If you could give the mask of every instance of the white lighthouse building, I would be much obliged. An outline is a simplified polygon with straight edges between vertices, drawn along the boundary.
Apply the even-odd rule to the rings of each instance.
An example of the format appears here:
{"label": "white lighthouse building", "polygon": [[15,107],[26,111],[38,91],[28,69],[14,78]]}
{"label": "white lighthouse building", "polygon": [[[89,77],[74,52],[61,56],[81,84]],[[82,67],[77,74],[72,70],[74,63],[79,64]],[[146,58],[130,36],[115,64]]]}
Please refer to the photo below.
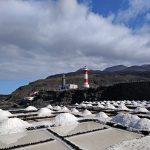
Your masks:
{"label": "white lighthouse building", "polygon": [[84,81],[83,88],[89,88],[88,77],[88,73],[89,71],[86,65],[83,69],[84,73]]}

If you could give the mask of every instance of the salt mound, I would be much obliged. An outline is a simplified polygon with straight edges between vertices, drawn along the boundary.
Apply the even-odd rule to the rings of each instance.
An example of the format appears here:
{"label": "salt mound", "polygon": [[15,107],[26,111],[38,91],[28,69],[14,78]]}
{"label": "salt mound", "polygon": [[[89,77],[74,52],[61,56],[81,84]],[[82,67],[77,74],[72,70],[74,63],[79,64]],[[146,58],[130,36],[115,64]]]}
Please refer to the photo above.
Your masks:
{"label": "salt mound", "polygon": [[38,109],[36,107],[32,106],[28,106],[28,107],[24,109],[27,111],[36,111]]}
{"label": "salt mound", "polygon": [[80,104],[76,103],[75,102],[75,106],[78,106]]}
{"label": "salt mound", "polygon": [[85,109],[82,114],[86,116],[87,115],[91,115],[92,114],[89,110]]}
{"label": "salt mound", "polygon": [[60,106],[56,106],[54,107],[53,108],[53,109],[58,111],[62,109],[61,108]]}
{"label": "salt mound", "polygon": [[109,109],[117,109],[111,104],[107,103],[106,108]]}
{"label": "salt mound", "polygon": [[105,122],[109,121],[110,120],[110,116],[109,118],[107,114],[103,112],[98,112],[100,113],[96,114],[96,117],[99,121],[104,123]]}
{"label": "salt mound", "polygon": [[150,112],[144,107],[137,107],[135,111],[138,112]]}
{"label": "salt mound", "polygon": [[96,117],[101,118],[108,118],[108,115],[107,114],[103,112],[98,112],[100,113],[96,114]]}
{"label": "salt mound", "polygon": [[8,119],[9,116],[13,116],[12,115],[9,111],[5,111],[1,110],[0,113],[0,122],[4,121],[4,120]]}
{"label": "salt mound", "polygon": [[117,123],[127,127],[134,127],[134,126],[137,122],[138,121],[141,119],[136,115],[134,115],[121,113],[117,115],[111,119],[111,122]]}
{"label": "salt mound", "polygon": [[122,105],[119,105],[118,110],[129,110],[124,104],[120,104]]}
{"label": "salt mound", "polygon": [[101,102],[102,105],[105,105],[105,102]]}
{"label": "salt mound", "polygon": [[88,107],[93,107],[93,105],[89,103],[85,105]]}
{"label": "salt mound", "polygon": [[137,129],[150,131],[150,120],[145,118],[140,119],[136,124],[135,124],[133,128],[136,128]]}
{"label": "salt mound", "polygon": [[117,102],[113,102],[114,107],[115,106],[119,106]]}
{"label": "salt mound", "polygon": [[54,125],[55,124],[57,126],[63,126],[68,125],[72,125],[77,123],[77,118],[73,115],[69,113],[62,113],[58,115],[55,117]]}
{"label": "salt mound", "polygon": [[132,105],[135,106],[139,105],[138,104],[137,102],[133,101],[132,100]]}
{"label": "salt mound", "polygon": [[65,107],[62,107],[61,111],[65,112],[69,112],[70,111],[67,107],[63,106]]}
{"label": "salt mound", "polygon": [[98,102],[97,107],[104,108],[104,106]]}
{"label": "salt mound", "polygon": [[80,105],[80,106],[85,108],[86,106],[87,105],[83,103],[81,104]]}
{"label": "salt mound", "polygon": [[47,105],[48,110],[49,109],[53,109],[53,107],[49,104],[50,105]]}
{"label": "salt mound", "polygon": [[30,124],[29,123],[18,118],[10,118],[6,120],[0,124],[0,134],[10,134],[14,133],[23,132],[27,129],[26,128],[30,126]]}
{"label": "salt mound", "polygon": [[70,111],[73,113],[79,113],[79,111],[75,108],[74,108]]}
{"label": "salt mound", "polygon": [[50,116],[51,114],[51,110],[47,108],[41,108],[38,112],[38,116],[41,117]]}
{"label": "salt mound", "polygon": [[131,101],[127,101],[126,104],[132,104],[132,102]]}

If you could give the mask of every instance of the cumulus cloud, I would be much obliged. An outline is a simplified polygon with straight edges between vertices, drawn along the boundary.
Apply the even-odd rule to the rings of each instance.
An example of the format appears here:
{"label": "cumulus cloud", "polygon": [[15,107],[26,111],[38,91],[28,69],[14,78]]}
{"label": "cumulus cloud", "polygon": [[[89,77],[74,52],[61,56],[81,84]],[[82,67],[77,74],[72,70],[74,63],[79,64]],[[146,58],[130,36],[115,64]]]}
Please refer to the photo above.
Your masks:
{"label": "cumulus cloud", "polygon": [[106,18],[99,14],[94,14],[85,3],[79,3],[75,0],[58,0],[56,1],[52,0],[42,1],[24,0],[20,1],[16,0],[11,1],[9,0],[0,0],[0,68],[1,69],[0,76],[1,79],[31,79],[42,78],[52,74],[76,70],[87,64],[91,69],[102,69],[108,66],[119,64],[126,64],[128,65],[136,63],[144,63],[149,61],[150,50],[149,46],[150,42],[149,36],[146,34],[134,32],[126,26],[118,24],[114,24],[110,17]]}

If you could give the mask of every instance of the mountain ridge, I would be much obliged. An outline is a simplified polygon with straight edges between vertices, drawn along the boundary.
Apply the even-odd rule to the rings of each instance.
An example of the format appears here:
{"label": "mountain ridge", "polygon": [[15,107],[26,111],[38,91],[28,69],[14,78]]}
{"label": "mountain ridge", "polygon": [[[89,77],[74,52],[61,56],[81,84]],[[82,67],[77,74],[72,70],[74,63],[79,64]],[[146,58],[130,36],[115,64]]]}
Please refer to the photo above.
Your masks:
{"label": "mountain ridge", "polygon": [[[94,88],[103,87],[108,87],[119,83],[123,83],[142,82],[149,82],[150,80],[150,73],[149,68],[150,70],[150,65],[134,66],[128,67],[120,65],[119,64],[119,68],[124,68],[122,71],[118,70],[118,66],[112,66],[115,68],[110,67],[111,71],[109,71],[109,67],[105,69],[107,69],[107,71],[95,70],[89,70],[89,81],[90,87]],[[30,96],[32,92],[43,90],[49,91],[53,91],[58,90],[60,83],[61,85],[62,76],[63,72],[62,74],[58,74],[49,76],[47,78],[38,80],[31,82],[27,85],[22,86],[17,89],[9,95],[9,97],[5,100],[12,102],[16,102],[19,100],[24,98],[25,97]],[[71,72],[65,73],[66,77],[66,83],[69,84],[76,84],[81,88],[83,84],[83,72],[81,69],[73,72]],[[141,67],[143,69],[138,69]],[[143,71],[138,71],[141,70]],[[117,67],[117,71],[116,69]]]}

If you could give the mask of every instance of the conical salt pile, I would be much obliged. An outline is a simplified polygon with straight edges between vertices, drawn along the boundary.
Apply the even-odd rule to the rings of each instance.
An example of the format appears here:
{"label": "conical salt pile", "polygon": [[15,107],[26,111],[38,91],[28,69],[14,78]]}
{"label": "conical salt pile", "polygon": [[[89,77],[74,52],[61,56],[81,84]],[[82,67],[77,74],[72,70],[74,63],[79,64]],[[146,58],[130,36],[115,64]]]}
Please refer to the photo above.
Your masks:
{"label": "conical salt pile", "polygon": [[1,110],[0,113],[0,122],[4,121],[4,120],[8,119],[9,116],[13,116],[12,115],[9,111],[5,111]]}
{"label": "conical salt pile", "polygon": [[51,114],[51,110],[45,107],[46,108],[41,108],[38,112],[38,116],[41,117],[50,116]]}
{"label": "conical salt pile", "polygon": [[134,126],[137,122],[138,121],[141,119],[136,115],[134,115],[121,113],[117,115],[111,119],[111,122],[117,123],[127,127],[134,127]]}
{"label": "conical salt pile", "polygon": [[86,106],[86,104],[82,103],[81,102],[80,106],[85,108]]}
{"label": "conical salt pile", "polygon": [[85,116],[93,114],[89,111],[90,110],[85,109],[82,114],[83,115]]}
{"label": "conical salt pile", "polygon": [[70,111],[73,113],[79,113],[79,111],[75,108],[74,108]]}
{"label": "conical salt pile", "polygon": [[101,122],[106,122],[110,120],[110,116],[109,118],[107,114],[103,112],[98,112],[100,113],[96,114],[96,118]]}
{"label": "conical salt pile", "polygon": [[28,106],[28,107],[24,109],[27,111],[36,111],[38,109],[36,107],[32,106]]}
{"label": "conical salt pile", "polygon": [[52,105],[51,106],[50,104],[46,106],[48,107],[46,108],[53,109]]}
{"label": "conical salt pile", "polygon": [[27,129],[26,128],[30,126],[30,124],[29,123],[18,118],[10,118],[4,121],[0,124],[0,134],[9,134],[14,133],[23,132]]}
{"label": "conical salt pile", "polygon": [[65,107],[62,107],[61,111],[64,112],[69,112],[70,111],[67,107],[63,106]]}
{"label": "conical salt pile", "polygon": [[150,120],[146,118],[143,118],[139,120],[133,127],[134,128],[142,130],[145,130],[150,131]]}
{"label": "conical salt pile", "polygon": [[116,109],[113,105],[108,103],[107,105],[106,103],[106,108],[109,109]]}
{"label": "conical salt pile", "polygon": [[93,107],[93,105],[89,103],[85,105],[88,107]]}
{"label": "conical salt pile", "polygon": [[137,102],[133,101],[132,100],[132,105],[135,106],[139,105],[138,104]]}
{"label": "conical salt pile", "polygon": [[122,104],[118,106],[118,110],[130,110],[123,104]]}
{"label": "conical salt pile", "polygon": [[69,113],[63,113],[59,114],[59,115],[55,117],[54,124],[57,126],[63,126],[68,125],[72,125],[77,123],[77,118],[73,115]]}
{"label": "conical salt pile", "polygon": [[78,106],[80,104],[76,103],[75,102],[75,106]]}
{"label": "conical salt pile", "polygon": [[100,103],[98,101],[97,107],[104,108],[104,106]]}
{"label": "conical salt pile", "polygon": [[58,111],[62,109],[61,108],[60,106],[56,106],[54,107],[53,108],[53,109]]}
{"label": "conical salt pile", "polygon": [[100,113],[96,114],[96,117],[99,118],[108,118],[108,115],[107,114],[103,112],[98,112]]}
{"label": "conical salt pile", "polygon": [[138,112],[150,112],[144,107],[137,107],[135,111]]}

